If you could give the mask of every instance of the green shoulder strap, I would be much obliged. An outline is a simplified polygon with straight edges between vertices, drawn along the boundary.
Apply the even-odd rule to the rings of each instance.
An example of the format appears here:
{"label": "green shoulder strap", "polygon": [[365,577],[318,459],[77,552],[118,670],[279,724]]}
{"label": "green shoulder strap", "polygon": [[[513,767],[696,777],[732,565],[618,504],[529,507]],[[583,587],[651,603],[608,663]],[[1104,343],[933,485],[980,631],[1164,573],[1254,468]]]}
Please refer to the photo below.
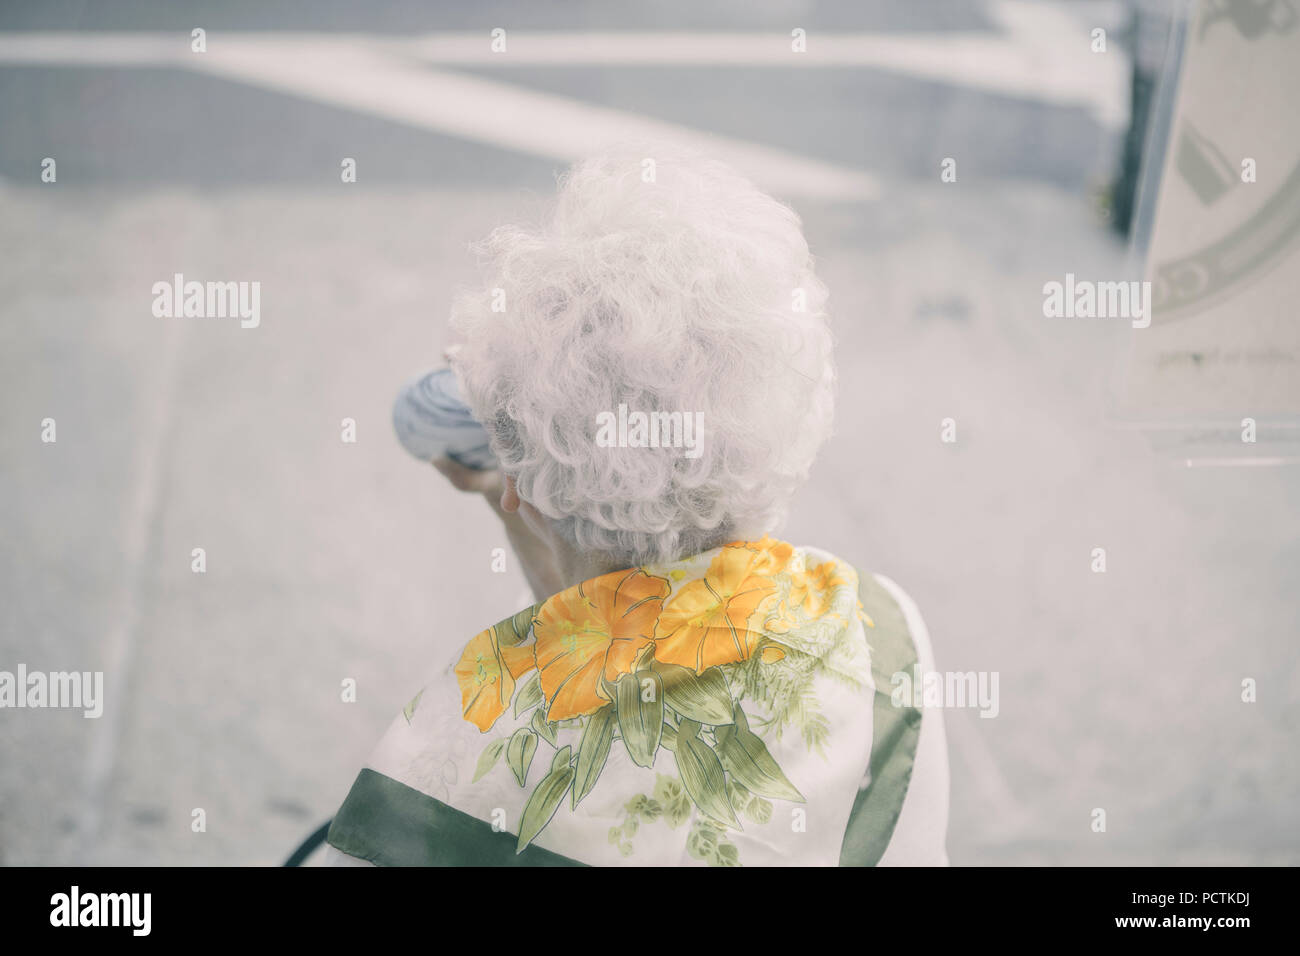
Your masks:
{"label": "green shoulder strap", "polygon": [[888,591],[869,573],[859,571],[859,598],[874,627],[866,627],[866,639],[871,651],[871,664],[875,690],[873,709],[873,736],[869,764],[869,785],[857,793],[842,843],[840,866],[873,866],[878,863],[891,839],[903,805],[914,766],[921,725],[921,711],[909,702],[904,706],[895,706],[891,700],[892,676],[899,671],[911,673],[917,661],[917,653],[901,607]]}

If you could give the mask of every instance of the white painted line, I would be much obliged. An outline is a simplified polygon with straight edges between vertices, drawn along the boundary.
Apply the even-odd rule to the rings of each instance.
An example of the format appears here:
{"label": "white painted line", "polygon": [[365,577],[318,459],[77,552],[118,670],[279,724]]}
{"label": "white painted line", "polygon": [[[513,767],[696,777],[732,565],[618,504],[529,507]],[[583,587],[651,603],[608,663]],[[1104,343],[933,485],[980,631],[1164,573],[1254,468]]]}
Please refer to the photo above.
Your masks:
{"label": "white painted line", "polygon": [[188,34],[134,33],[112,32],[63,32],[59,33],[26,32],[22,33],[0,33],[0,64],[16,65],[128,66],[133,67],[156,65],[185,66],[185,58],[196,54],[190,54]]}
{"label": "white painted line", "polygon": [[789,32],[553,32],[507,31],[505,53],[492,53],[489,31],[433,33],[410,38],[355,34],[210,32],[207,54],[190,54],[188,33],[0,33],[0,62],[94,65],[175,65],[200,69],[236,50],[273,49],[290,59],[306,48],[382,52],[398,60],[409,58],[442,67],[468,66],[502,68],[549,66],[660,66],[757,67],[787,69],[866,68],[1057,106],[1083,108],[1100,124],[1116,130],[1126,125],[1129,108],[1129,58],[1114,41],[1105,54],[1090,52],[1090,24],[1069,8],[1025,0],[991,0],[985,7],[1004,33],[931,33],[811,32],[805,53],[793,53]]}
{"label": "white painted line", "polygon": [[192,57],[191,67],[202,72],[502,148],[570,163],[613,145],[671,141],[694,147],[729,163],[778,196],[841,200],[870,200],[880,195],[876,179],[865,172],[827,163],[761,145],[479,77],[430,69],[417,62],[399,59],[356,43],[331,42],[282,44],[272,39],[238,42],[225,37],[220,53]]}
{"label": "white painted line", "polygon": [[1285,456],[1283,457],[1204,458],[1194,459],[1190,458],[1185,460],[1186,467],[1270,467],[1300,464],[1300,456]]}
{"label": "white painted line", "polygon": [[[1027,90],[1023,95],[1058,103],[1085,106],[1098,123],[1113,130],[1123,130],[1129,123],[1131,70],[1130,58],[1113,34],[1108,36],[1106,52],[1093,52],[1091,33],[1094,28],[1109,26],[1090,18],[1098,11],[1088,9],[1091,5],[1077,7],[1027,0],[995,0],[987,5],[988,14],[1006,31],[1010,44],[1023,53],[1025,72],[1017,79],[1039,87],[1037,96]],[[1112,10],[1105,18],[1112,19],[1118,14]]]}
{"label": "white painted line", "polygon": [[789,33],[685,32],[507,32],[505,52],[493,52],[487,31],[430,34],[412,40],[407,52],[437,66],[470,66],[503,69],[544,66],[638,66],[757,67],[787,69],[869,68],[1019,98],[1087,109],[1101,124],[1116,128],[1128,120],[1128,57],[1117,47],[1104,54],[1091,53],[1089,30],[1069,14],[1038,4],[1004,0],[989,5],[990,11],[1006,30],[1006,34],[815,32],[808,37],[806,53],[794,53]]}
{"label": "white painted line", "polygon": [[103,645],[104,711],[89,739],[81,807],[63,859],[94,863],[85,857],[96,848],[126,714],[130,707],[129,690],[133,682],[144,574],[152,530],[159,519],[159,485],[165,464],[163,452],[172,420],[179,364],[180,334],[175,323],[159,323],[162,344],[156,359],[158,389],[146,406],[150,410],[138,433],[133,466],[132,497],[124,516],[120,552],[124,580],[116,612],[107,616],[107,631]]}
{"label": "white painted line", "polygon": [[[1165,421],[1157,420],[1115,421],[1108,423],[1112,428],[1140,431],[1151,431],[1156,432],[1168,430],[1231,432],[1238,432],[1241,427],[1239,421],[1224,419],[1216,420],[1207,418],[1199,421]],[[1257,419],[1257,427],[1263,429],[1300,429],[1300,422],[1261,421]]]}
{"label": "white painted line", "polygon": [[501,148],[569,163],[617,144],[678,142],[729,163],[780,197],[862,201],[879,197],[878,182],[868,173],[753,143],[493,80],[430,69],[416,60],[393,55],[392,44],[349,37],[263,34],[210,34],[207,54],[176,53],[174,38],[127,37],[121,50],[114,51],[115,36],[0,34],[0,62],[96,64],[168,64]]}

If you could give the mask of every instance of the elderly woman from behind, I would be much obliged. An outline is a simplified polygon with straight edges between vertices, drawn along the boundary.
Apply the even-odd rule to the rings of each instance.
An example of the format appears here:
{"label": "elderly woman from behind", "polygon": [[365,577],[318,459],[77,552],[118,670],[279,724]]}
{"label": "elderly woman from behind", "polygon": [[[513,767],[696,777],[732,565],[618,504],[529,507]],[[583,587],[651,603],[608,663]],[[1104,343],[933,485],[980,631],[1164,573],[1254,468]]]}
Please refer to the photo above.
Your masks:
{"label": "elderly woman from behind", "polygon": [[796,215],[726,166],[690,155],[657,156],[651,166],[642,155],[598,156],[565,175],[552,214],[539,228],[501,227],[483,245],[493,271],[486,290],[459,298],[451,320],[462,341],[451,362],[475,418],[486,428],[500,471],[474,472],[445,459],[435,463],[459,489],[482,494],[502,519],[537,602],[470,638],[455,662],[407,704],[361,772],[329,831],[334,863],[507,865],[946,864],[947,766],[941,714],[893,694],[893,674],[933,669],[925,627],[914,604],[895,584],[813,547],[796,547],[776,536],[790,501],[831,431],[834,376],[826,297]]}

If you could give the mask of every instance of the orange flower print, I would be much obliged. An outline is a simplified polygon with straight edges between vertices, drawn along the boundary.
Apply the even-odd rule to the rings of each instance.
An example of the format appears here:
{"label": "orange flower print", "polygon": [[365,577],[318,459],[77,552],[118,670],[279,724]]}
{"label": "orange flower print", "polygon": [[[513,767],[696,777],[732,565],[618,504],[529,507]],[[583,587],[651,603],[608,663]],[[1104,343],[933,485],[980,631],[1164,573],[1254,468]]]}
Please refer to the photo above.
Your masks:
{"label": "orange flower print", "polygon": [[546,720],[555,721],[591,714],[608,704],[610,699],[601,686],[602,679],[612,683],[633,669],[636,659],[653,638],[656,622],[670,588],[667,581],[638,568],[603,575],[557,594],[543,604],[534,623],[534,653],[547,706]]}
{"label": "orange flower print", "polygon": [[791,584],[787,606],[790,611],[801,609],[811,618],[819,617],[829,609],[833,588],[852,583],[841,572],[836,562],[828,561],[802,573],[792,575]]}
{"label": "orange flower print", "polygon": [[761,558],[753,567],[753,573],[769,575],[777,573],[785,569],[793,556],[794,548],[788,543],[764,535],[758,542],[742,541],[731,543],[728,547],[744,548],[756,552]]}
{"label": "orange flower print", "polygon": [[655,647],[655,658],[660,661],[691,668],[698,674],[711,666],[741,661],[750,657],[763,637],[761,630],[750,631],[749,625],[776,591],[776,585],[769,575],[778,560],[781,548],[771,547],[755,550],[746,545],[725,546],[713,560],[705,576],[685,584],[660,615]]}
{"label": "orange flower print", "polygon": [[462,710],[464,717],[484,732],[488,731],[505,710],[514,693],[516,678],[528,670],[531,663],[531,648],[512,647],[503,649],[499,645],[495,627],[480,632],[466,647],[454,671],[462,696]]}

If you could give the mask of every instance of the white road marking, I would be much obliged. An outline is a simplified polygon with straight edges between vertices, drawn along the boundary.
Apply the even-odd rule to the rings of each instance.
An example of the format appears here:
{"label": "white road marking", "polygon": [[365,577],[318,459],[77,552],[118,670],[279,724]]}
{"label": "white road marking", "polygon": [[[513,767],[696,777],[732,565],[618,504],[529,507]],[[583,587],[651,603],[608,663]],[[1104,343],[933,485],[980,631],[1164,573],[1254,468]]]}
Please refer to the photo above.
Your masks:
{"label": "white road marking", "polygon": [[108,32],[100,33],[78,32],[34,32],[0,33],[0,64],[16,65],[126,66],[135,67],[156,65],[167,66],[185,66],[190,53],[188,36],[178,34]]}
{"label": "white road marking", "polygon": [[1185,467],[1269,467],[1300,464],[1300,457],[1294,456],[1282,456],[1280,457],[1251,457],[1233,458],[1229,457],[1185,459]]}
{"label": "white road marking", "polygon": [[75,827],[68,837],[68,850],[61,858],[93,864],[86,856],[97,849],[105,805],[130,702],[129,691],[134,671],[145,565],[153,530],[159,519],[159,484],[166,464],[163,453],[171,426],[179,370],[180,335],[174,323],[160,324],[161,347],[156,360],[156,392],[145,406],[148,410],[135,444],[133,492],[122,524],[121,565],[125,573],[117,613],[107,616],[108,628],[103,645],[104,711],[89,739],[81,804]]}
{"label": "white road marking", "polygon": [[867,173],[745,141],[695,130],[684,126],[479,77],[430,69],[416,62],[399,60],[352,45],[327,44],[296,47],[291,56],[281,47],[255,43],[229,46],[220,56],[205,56],[194,65],[204,72],[510,150],[571,163],[614,144],[671,141],[695,147],[736,167],[779,196],[867,201],[880,195],[876,180]]}
{"label": "white road marking", "polygon": [[812,32],[807,39],[807,53],[793,53],[788,32],[507,32],[505,53],[493,53],[487,31],[430,34],[410,41],[408,52],[436,65],[502,68],[548,66],[754,66],[785,69],[870,68],[1014,97],[1087,109],[1100,124],[1117,129],[1127,123],[1129,87],[1128,57],[1116,46],[1103,55],[1090,52],[1091,26],[1066,9],[1024,0],[994,0],[986,8],[1005,33],[918,33]]}
{"label": "white road marking", "polygon": [[[181,67],[497,147],[570,163],[615,144],[671,141],[693,147],[728,162],[780,197],[867,201],[879,197],[878,182],[867,172],[805,157],[778,149],[485,78],[431,69],[416,59],[396,55],[390,43],[354,38],[223,34],[209,37],[207,54],[176,53],[174,38],[150,45],[137,35],[129,38],[125,48],[145,64]],[[89,45],[84,36],[39,34],[25,39],[0,35],[0,62],[126,63],[126,56],[112,53],[115,37],[98,37]]]}
{"label": "white road marking", "polygon": [[297,47],[362,48],[445,67],[465,66],[503,68],[550,66],[667,66],[758,67],[787,69],[868,68],[1060,106],[1080,106],[1106,126],[1121,126],[1128,114],[1128,60],[1116,46],[1103,55],[1090,53],[1088,27],[1068,11],[1020,0],[999,0],[988,5],[991,16],[1004,27],[1005,34],[959,33],[812,33],[806,54],[792,53],[789,36],[778,32],[508,32],[506,53],[492,53],[488,33],[447,32],[400,39],[353,34],[221,32],[208,36],[208,53],[192,54],[185,34],[129,33],[0,33],[0,62],[13,64],[158,65],[201,68],[203,59],[219,57],[223,50],[254,45],[292,57]]}
{"label": "white road marking", "polygon": [[860,201],[879,197],[879,185],[867,172],[728,137],[479,76],[434,69],[427,65],[520,67],[546,65],[768,67],[797,69],[870,68],[1089,112],[1101,124],[1117,129],[1127,121],[1127,58],[1117,49],[1103,55],[1089,52],[1089,26],[1062,8],[1023,0],[991,0],[989,11],[1006,33],[812,33],[806,54],[792,53],[787,33],[579,32],[507,32],[505,54],[492,54],[488,32],[431,34],[407,39],[353,34],[214,32],[207,36],[207,53],[191,53],[187,33],[0,33],[0,63],[175,67],[184,68],[511,150],[568,163],[615,143],[678,141],[723,158],[779,196]]}

